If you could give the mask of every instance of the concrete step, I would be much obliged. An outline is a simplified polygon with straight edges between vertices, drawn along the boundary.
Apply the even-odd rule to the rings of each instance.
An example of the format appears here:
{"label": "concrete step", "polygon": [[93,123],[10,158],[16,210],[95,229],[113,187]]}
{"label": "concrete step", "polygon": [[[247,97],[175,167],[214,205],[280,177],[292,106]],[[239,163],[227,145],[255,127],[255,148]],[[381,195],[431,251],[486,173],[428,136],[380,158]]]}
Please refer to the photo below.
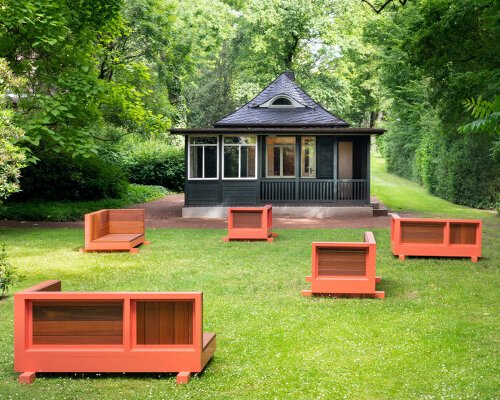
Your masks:
{"label": "concrete step", "polygon": [[380,205],[380,203],[375,201],[371,201],[373,202],[370,202],[370,206],[374,209],[379,209]]}
{"label": "concrete step", "polygon": [[374,217],[383,216],[387,216],[389,210],[385,207],[380,207],[382,208],[373,209],[373,215]]}

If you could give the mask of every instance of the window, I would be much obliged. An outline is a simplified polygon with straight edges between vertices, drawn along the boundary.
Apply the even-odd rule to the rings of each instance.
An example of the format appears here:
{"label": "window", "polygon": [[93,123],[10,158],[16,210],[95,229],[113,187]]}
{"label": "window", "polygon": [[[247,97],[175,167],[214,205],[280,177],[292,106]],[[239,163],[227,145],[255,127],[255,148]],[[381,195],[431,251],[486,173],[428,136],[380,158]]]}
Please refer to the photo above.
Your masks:
{"label": "window", "polygon": [[259,106],[259,107],[264,108],[303,108],[305,107],[302,103],[291,97],[283,94],[281,95],[275,96]]}
{"label": "window", "polygon": [[267,137],[266,140],[266,177],[295,177],[295,149],[296,137],[275,137],[277,138]]}
{"label": "window", "polygon": [[223,178],[246,179],[256,179],[256,174],[257,159],[256,156],[256,143],[257,141],[255,136],[225,136],[223,140]]}
{"label": "window", "polygon": [[301,156],[301,176],[305,178],[316,178],[316,137],[302,137]]}
{"label": "window", "polygon": [[270,107],[277,106],[288,106],[292,107],[293,105],[291,101],[287,98],[283,97],[279,97],[271,103]]}
{"label": "window", "polygon": [[218,137],[214,136],[210,136],[208,137],[189,137],[188,150],[189,179],[218,179]]}

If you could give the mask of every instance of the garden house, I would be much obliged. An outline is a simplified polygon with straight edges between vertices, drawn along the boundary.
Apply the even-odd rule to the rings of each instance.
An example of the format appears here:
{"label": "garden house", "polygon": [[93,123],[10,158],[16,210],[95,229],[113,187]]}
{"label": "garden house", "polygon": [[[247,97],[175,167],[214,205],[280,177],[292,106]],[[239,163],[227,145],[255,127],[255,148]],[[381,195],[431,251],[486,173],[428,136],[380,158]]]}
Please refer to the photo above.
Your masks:
{"label": "garden house", "polygon": [[227,216],[227,206],[252,206],[272,204],[277,216],[286,209],[286,214],[323,217],[353,212],[372,216],[370,205],[370,136],[382,134],[384,129],[353,128],[347,123],[325,109],[309,97],[295,82],[294,72],[285,72],[280,75],[252,100],[231,114],[214,123],[213,128],[201,129],[173,129],[171,133],[185,135],[185,203],[183,217],[216,217]]}

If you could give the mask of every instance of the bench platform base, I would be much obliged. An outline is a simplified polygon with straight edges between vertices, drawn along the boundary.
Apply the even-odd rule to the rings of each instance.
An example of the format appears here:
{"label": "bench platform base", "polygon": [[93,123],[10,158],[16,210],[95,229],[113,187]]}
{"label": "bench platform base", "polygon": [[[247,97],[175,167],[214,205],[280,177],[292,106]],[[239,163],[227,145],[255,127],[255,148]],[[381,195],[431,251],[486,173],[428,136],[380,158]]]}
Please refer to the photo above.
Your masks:
{"label": "bench platform base", "polygon": [[189,382],[191,377],[191,372],[179,372],[177,375],[176,381],[177,385],[190,383]]}
{"label": "bench platform base", "polygon": [[221,240],[224,242],[237,241],[262,241],[273,242],[275,237],[279,237],[277,233],[271,233],[269,237],[260,239],[250,238],[233,238],[225,237]]}
{"label": "bench platform base", "polygon": [[25,372],[18,376],[19,382],[20,384],[24,384],[22,383],[29,385],[33,383],[36,377],[36,373],[34,372]]}
{"label": "bench platform base", "polygon": [[385,299],[385,291],[375,291],[374,293],[364,294],[357,294],[335,293],[314,293],[310,290],[302,290],[302,296],[309,297],[313,296],[318,297],[326,297],[349,298],[370,298]]}
{"label": "bench platform base", "polygon": [[[463,257],[466,258],[470,258],[471,260],[471,262],[477,263],[478,261],[478,257],[472,256],[470,257]],[[398,255],[398,258],[402,261],[404,262],[407,256],[403,255]],[[446,258],[448,257],[444,256],[442,257]],[[423,257],[427,257],[425,256],[420,256]],[[439,256],[438,256],[436,257],[441,257]],[[418,257],[417,255],[416,257]]]}

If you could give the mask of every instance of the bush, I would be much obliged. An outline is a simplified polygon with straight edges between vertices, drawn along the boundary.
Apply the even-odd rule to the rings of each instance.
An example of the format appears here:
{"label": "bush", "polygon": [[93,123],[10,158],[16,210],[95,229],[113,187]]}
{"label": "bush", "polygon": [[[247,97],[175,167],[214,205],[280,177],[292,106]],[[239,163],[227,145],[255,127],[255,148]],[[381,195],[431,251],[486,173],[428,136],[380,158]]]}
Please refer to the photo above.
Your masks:
{"label": "bush", "polygon": [[0,297],[3,297],[5,293],[8,293],[10,287],[17,283],[22,282],[25,278],[24,276],[17,273],[17,268],[14,267],[7,261],[6,244],[0,244]]}
{"label": "bush", "polygon": [[35,155],[41,160],[37,163],[31,165],[22,170],[21,186],[22,192],[12,196],[13,200],[43,199],[48,200],[63,200],[82,201],[97,200],[105,198],[121,198],[127,193],[128,182],[126,176],[119,166],[113,165],[96,157],[75,159],[68,155],[44,151]]}
{"label": "bush", "polygon": [[122,166],[128,177],[130,182],[147,185],[160,185],[176,192],[182,192],[184,189],[184,149],[175,147],[166,143],[160,142],[156,140],[148,140],[141,142],[128,142],[128,148],[122,154]]}
{"label": "bush", "polygon": [[37,221],[58,221],[62,222],[71,221],[82,221],[84,214],[102,209],[113,208],[122,208],[131,205],[151,201],[162,197],[169,193],[165,188],[157,186],[149,186],[130,184],[125,197],[114,199],[103,199],[96,201],[81,201],[77,202],[69,201],[56,201],[34,200],[23,202],[14,202],[10,201],[3,205],[0,205],[0,215],[3,219]]}

